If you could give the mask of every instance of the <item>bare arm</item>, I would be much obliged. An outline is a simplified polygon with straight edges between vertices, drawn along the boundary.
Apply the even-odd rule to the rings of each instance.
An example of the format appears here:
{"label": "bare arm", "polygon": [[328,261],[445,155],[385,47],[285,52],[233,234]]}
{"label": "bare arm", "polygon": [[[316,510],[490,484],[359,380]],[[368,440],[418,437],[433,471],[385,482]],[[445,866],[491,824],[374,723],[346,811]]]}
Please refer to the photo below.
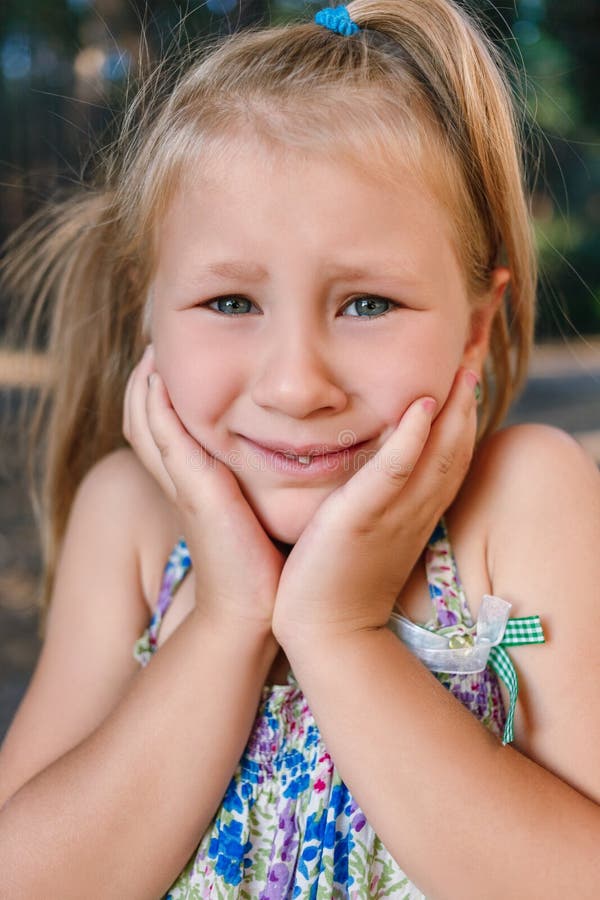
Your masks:
{"label": "bare arm", "polygon": [[202,599],[142,671],[132,657],[132,648],[150,614],[140,586],[135,546],[140,520],[157,514],[151,479],[130,450],[119,450],[100,461],[83,480],[75,497],[59,561],[44,644],[36,670],[0,751],[0,895],[12,898],[151,898],[160,896],[181,871],[209,823],[241,755],[254,719],[261,688],[277,649],[271,633],[230,617],[207,616]]}
{"label": "bare arm", "polygon": [[101,725],[86,739],[27,782],[0,811],[0,867],[4,888],[12,899],[38,897],[85,898],[148,898],[161,896],[184,867],[216,811],[245,746],[255,715],[263,684],[277,650],[272,636],[263,638],[213,626],[196,607],[145,668],[134,679],[127,694]]}
{"label": "bare arm", "polygon": [[[515,898],[597,898],[600,875],[600,798],[598,674],[598,544],[600,540],[600,479],[595,465],[568,435],[541,425],[518,425],[491,436],[469,475],[466,487],[470,501],[461,513],[487,522],[481,544],[486,548],[492,593],[511,601],[513,617],[540,614],[546,635],[545,645],[509,648],[518,671],[520,687],[518,709],[524,698],[529,712],[515,732],[515,745],[503,746],[386,627],[341,632],[321,627],[281,636],[282,644],[340,775],[390,854],[426,896],[455,900]],[[431,847],[443,846],[443,855],[432,861]],[[325,609],[330,595],[315,596]]]}

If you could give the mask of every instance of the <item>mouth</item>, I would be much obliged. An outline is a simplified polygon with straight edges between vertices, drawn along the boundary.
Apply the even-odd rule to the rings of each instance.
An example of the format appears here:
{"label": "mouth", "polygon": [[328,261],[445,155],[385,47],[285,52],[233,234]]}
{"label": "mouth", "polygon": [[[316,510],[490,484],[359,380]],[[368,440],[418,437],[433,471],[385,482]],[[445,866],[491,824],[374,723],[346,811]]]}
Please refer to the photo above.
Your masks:
{"label": "mouth", "polygon": [[[310,460],[315,457],[325,456],[350,450],[357,446],[368,443],[369,439],[358,441],[351,443],[337,444],[329,443],[294,445],[284,442],[276,443],[269,441],[261,441],[244,438],[247,440],[260,447],[274,453],[279,453],[287,458],[293,458],[302,461]],[[353,432],[347,432],[349,438],[351,436]]]}
{"label": "mouth", "polygon": [[348,446],[331,449],[325,445],[304,447],[295,452],[284,446],[283,450],[280,446],[275,448],[258,443],[242,436],[244,441],[257,453],[262,461],[270,468],[275,471],[290,474],[320,475],[336,473],[343,469],[355,471],[359,457],[363,457],[363,464],[369,458],[368,451],[372,438]]}

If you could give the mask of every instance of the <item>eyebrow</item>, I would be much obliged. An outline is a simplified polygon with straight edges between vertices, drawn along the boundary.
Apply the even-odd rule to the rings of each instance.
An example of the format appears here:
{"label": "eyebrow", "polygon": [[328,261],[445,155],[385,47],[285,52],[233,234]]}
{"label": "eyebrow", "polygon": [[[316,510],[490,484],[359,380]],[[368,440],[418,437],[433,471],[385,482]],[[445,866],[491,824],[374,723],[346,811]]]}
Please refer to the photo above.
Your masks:
{"label": "eyebrow", "polygon": [[[208,273],[224,278],[234,278],[246,279],[250,281],[260,281],[267,277],[268,273],[266,269],[259,264],[237,260],[224,260],[205,265],[198,270],[198,274]],[[374,263],[371,269],[360,268],[355,266],[333,265],[328,268],[328,274],[331,278],[340,277],[345,277],[349,279],[357,279],[378,276],[391,276],[400,277],[399,264],[391,261],[386,261],[381,263]]]}

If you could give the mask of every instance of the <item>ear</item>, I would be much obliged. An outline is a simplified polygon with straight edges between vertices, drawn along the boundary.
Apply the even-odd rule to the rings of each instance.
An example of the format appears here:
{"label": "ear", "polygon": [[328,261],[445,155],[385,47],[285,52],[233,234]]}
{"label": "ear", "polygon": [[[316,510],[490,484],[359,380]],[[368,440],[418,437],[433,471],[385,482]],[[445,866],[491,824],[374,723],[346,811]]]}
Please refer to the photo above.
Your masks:
{"label": "ear", "polygon": [[461,365],[469,368],[481,375],[484,363],[488,353],[491,329],[493,321],[502,301],[507,286],[510,280],[510,271],[504,267],[497,267],[492,271],[490,288],[485,297],[472,309],[469,333],[464,347]]}

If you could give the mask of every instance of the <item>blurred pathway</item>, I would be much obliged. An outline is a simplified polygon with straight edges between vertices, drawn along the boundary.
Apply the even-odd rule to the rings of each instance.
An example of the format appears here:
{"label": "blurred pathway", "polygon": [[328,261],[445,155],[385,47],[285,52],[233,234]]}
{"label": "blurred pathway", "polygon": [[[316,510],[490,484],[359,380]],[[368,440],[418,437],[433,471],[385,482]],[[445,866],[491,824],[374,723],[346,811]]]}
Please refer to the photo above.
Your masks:
{"label": "blurred pathway", "polygon": [[[0,351],[0,422],[7,422],[0,438],[0,742],[4,735],[25,690],[39,653],[40,643],[36,634],[37,616],[33,601],[36,580],[39,570],[38,542],[24,481],[23,462],[17,448],[14,421],[20,385],[37,383],[46,376],[47,368],[43,356],[29,361],[18,355],[3,355]],[[600,465],[600,336],[583,342],[546,345],[536,348],[529,380],[523,393],[507,420],[507,424],[528,421],[544,422],[558,426],[575,435]]]}
{"label": "blurred pathway", "polygon": [[529,421],[548,423],[564,429],[575,436],[600,466],[600,336],[577,342],[549,344],[536,347],[527,384],[521,396],[512,408],[505,424]]}

